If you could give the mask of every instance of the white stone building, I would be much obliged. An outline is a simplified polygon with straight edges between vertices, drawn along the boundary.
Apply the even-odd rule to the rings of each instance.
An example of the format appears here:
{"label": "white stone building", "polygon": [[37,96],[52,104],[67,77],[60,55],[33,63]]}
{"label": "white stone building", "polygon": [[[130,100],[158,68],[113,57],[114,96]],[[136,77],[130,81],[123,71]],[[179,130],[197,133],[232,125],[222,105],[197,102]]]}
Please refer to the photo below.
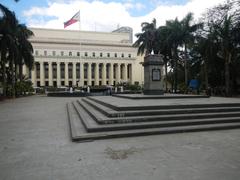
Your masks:
{"label": "white stone building", "polygon": [[30,77],[35,87],[38,86],[53,86],[57,87],[64,86],[82,86],[86,85],[90,86],[97,85],[116,85],[117,83],[126,82],[133,84],[137,83],[142,85],[143,81],[143,68],[141,64],[143,60],[143,56],[137,56],[137,49],[132,47],[131,37],[128,32],[93,32],[87,31],[65,30],[30,28],[33,31],[34,35],[30,40],[33,46],[35,60],[34,69],[30,72],[24,67],[23,72]]}

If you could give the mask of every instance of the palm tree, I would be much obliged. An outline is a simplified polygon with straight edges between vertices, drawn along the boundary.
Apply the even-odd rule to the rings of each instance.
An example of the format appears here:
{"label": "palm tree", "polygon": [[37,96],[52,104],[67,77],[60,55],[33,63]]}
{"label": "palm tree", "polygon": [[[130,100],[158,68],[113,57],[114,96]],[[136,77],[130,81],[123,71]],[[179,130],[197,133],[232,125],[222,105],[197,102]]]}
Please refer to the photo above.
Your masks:
{"label": "palm tree", "polygon": [[19,24],[17,28],[17,32],[16,32],[18,43],[19,54],[17,60],[16,64],[18,65],[19,71],[19,80],[22,81],[22,67],[24,63],[30,70],[31,70],[34,62],[33,54],[33,48],[31,44],[28,40],[29,37],[33,36],[33,32],[28,29],[27,28],[24,24]]}
{"label": "palm tree", "polygon": [[178,61],[178,47],[183,44],[183,39],[182,26],[180,21],[176,18],[175,20],[166,21],[166,26],[168,34],[167,37],[167,41],[168,43],[171,47],[171,52],[173,60],[174,79],[174,91],[176,94],[177,90],[177,73],[178,65],[177,67]]}
{"label": "palm tree", "polygon": [[6,80],[6,68],[5,66],[8,61],[11,69],[12,69],[13,59],[16,57],[17,51],[15,40],[14,33],[15,28],[18,23],[14,13],[10,11],[4,6],[0,4],[0,11],[1,9],[3,15],[0,19],[0,33],[2,37],[1,38],[0,42],[1,60],[1,69],[2,79],[3,91],[3,95],[6,96],[6,85],[7,87]]}
{"label": "palm tree", "polygon": [[234,27],[233,28],[232,16],[225,15],[224,20],[220,26],[216,27],[216,31],[220,38],[220,45],[222,53],[223,58],[225,63],[225,87],[226,95],[229,96],[230,94],[230,72],[229,67],[232,61],[232,58],[234,54],[235,49],[234,38],[234,34],[236,33],[233,33]]}
{"label": "palm tree", "polygon": [[152,23],[144,22],[141,25],[142,29],[142,33],[137,33],[136,35],[137,39],[135,43],[134,42],[133,47],[138,47],[138,51],[137,54],[140,55],[144,54],[145,52],[145,55],[151,54],[152,51],[154,51],[154,53],[157,53],[156,46],[156,34],[157,30],[156,25],[156,19],[153,19]]}
{"label": "palm tree", "polygon": [[191,25],[193,20],[193,15],[192,13],[188,13],[181,21],[182,27],[182,35],[184,50],[184,64],[185,80],[185,84],[187,87],[188,83],[188,71],[187,69],[188,65],[187,61],[188,61],[187,49],[189,49],[189,46],[194,43],[194,38],[195,38],[193,33],[197,31],[197,29],[201,28],[203,24],[201,23]]}
{"label": "palm tree", "polygon": [[172,59],[171,49],[171,45],[168,40],[168,38],[169,32],[167,27],[165,26],[160,26],[157,30],[157,35],[156,48],[159,55],[160,53],[164,56],[163,57],[165,72],[165,90],[167,93],[168,87],[168,80],[167,82],[168,73],[167,68],[168,70],[168,64],[170,60],[171,59]]}
{"label": "palm tree", "polygon": [[6,78],[6,64],[8,63],[9,64],[10,74],[11,83],[13,92],[12,94],[14,97],[15,93],[15,89],[16,77],[17,76],[16,72],[17,66],[19,69],[20,75],[20,80],[22,80],[22,68],[23,62],[28,67],[31,69],[33,64],[34,60],[32,53],[33,53],[33,49],[31,44],[28,40],[29,37],[33,35],[33,33],[29,30],[28,30],[26,26],[22,24],[19,24],[17,19],[16,18],[14,13],[10,11],[4,6],[0,4],[0,10],[2,11],[3,15],[0,19],[0,33],[2,37],[1,37],[0,41],[1,63],[1,70],[2,78],[3,90],[4,97],[6,94],[6,85],[7,87]]}

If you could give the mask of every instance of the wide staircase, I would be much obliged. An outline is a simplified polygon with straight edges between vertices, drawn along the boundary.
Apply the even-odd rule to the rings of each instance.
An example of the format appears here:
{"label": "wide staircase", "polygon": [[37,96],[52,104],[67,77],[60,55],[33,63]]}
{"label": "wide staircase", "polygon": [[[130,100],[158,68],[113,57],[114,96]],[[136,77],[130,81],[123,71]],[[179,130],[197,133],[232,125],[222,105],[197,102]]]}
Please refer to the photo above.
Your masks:
{"label": "wide staircase", "polygon": [[181,104],[146,106],[127,106],[123,107],[112,104],[96,97],[84,97],[66,104],[67,108],[72,141],[90,141],[100,139],[126,137],[175,133],[205,131],[216,130],[233,129],[240,128],[240,103],[220,103],[206,104],[202,103],[190,104]]}

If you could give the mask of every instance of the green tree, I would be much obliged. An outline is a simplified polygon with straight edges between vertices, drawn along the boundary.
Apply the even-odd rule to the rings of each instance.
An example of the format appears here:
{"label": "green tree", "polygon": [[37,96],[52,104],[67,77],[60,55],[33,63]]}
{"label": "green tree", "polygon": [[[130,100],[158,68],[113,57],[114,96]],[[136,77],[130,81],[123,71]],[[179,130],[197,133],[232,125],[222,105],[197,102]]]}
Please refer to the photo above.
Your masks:
{"label": "green tree", "polygon": [[137,54],[140,55],[144,54],[146,55],[151,54],[152,51],[154,51],[154,54],[157,54],[157,49],[156,45],[157,39],[156,40],[157,34],[156,36],[157,31],[156,24],[156,19],[153,19],[152,23],[144,22],[141,25],[142,29],[142,33],[137,33],[136,35],[137,39],[133,45],[133,47],[138,47],[138,51]]}
{"label": "green tree", "polygon": [[18,23],[14,13],[10,11],[4,6],[0,4],[0,11],[1,9],[3,15],[0,19],[0,31],[1,37],[0,41],[1,61],[1,71],[3,90],[3,94],[5,97],[6,93],[6,89],[7,85],[6,78],[6,63],[9,63],[9,66],[12,70],[13,68],[13,60],[16,56],[17,54],[17,50],[15,42],[14,30]]}
{"label": "green tree", "polygon": [[236,77],[230,72],[234,72],[235,67],[233,63],[236,62],[237,58],[239,55],[239,47],[240,43],[239,38],[240,25],[239,2],[235,1],[228,1],[227,3],[217,6],[216,7],[209,10],[207,14],[206,27],[208,29],[213,29],[216,35],[216,40],[214,41],[218,42],[219,46],[220,47],[218,53],[217,51],[217,56],[223,60],[224,61],[224,65],[225,95],[229,97],[232,93],[232,83]]}
{"label": "green tree", "polygon": [[187,51],[193,43],[195,39],[195,34],[194,34],[197,30],[201,28],[203,24],[201,23],[193,24],[193,15],[192,13],[188,13],[181,21],[182,29],[182,35],[184,51],[184,70],[185,84],[187,87],[188,83],[188,55]]}
{"label": "green tree", "polygon": [[173,88],[174,86],[174,92],[177,92],[178,87],[177,89],[178,84],[177,81],[178,77],[177,73],[178,69],[178,47],[182,45],[183,43],[183,39],[182,26],[180,21],[176,18],[177,19],[173,20],[166,21],[166,26],[168,34],[167,39],[168,44],[171,46],[171,51],[173,63],[172,61],[173,68],[174,78],[174,83]]}
{"label": "green tree", "polygon": [[[34,60],[32,53],[33,53],[33,49],[31,44],[28,39],[28,38],[34,34],[23,24],[19,24],[16,18],[14,13],[4,6],[0,4],[0,8],[2,15],[0,18],[0,31],[1,37],[0,42],[1,64],[1,79],[3,86],[4,97],[8,86],[7,83],[7,79],[9,79],[8,83],[12,85],[11,89],[13,97],[15,94],[15,83],[18,78],[16,72],[17,74],[17,68],[19,68],[20,76],[20,80],[22,80],[22,64],[26,64],[27,67],[32,68]],[[8,67],[8,74],[6,70],[6,65],[10,66]]]}

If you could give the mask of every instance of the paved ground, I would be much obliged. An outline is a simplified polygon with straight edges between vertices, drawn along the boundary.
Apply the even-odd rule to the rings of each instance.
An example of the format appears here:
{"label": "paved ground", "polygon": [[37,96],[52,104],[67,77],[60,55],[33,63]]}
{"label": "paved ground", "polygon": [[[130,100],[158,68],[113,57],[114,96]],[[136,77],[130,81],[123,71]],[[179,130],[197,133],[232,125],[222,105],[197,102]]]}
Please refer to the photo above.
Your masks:
{"label": "paved ground", "polygon": [[73,143],[70,141],[68,124],[64,103],[75,99],[73,98],[57,98],[41,96],[34,96],[32,97],[22,98],[0,102],[0,180],[93,180],[181,180],[235,180],[240,178],[240,130],[217,131],[211,132],[190,133],[163,135],[105,140],[82,143]]}

